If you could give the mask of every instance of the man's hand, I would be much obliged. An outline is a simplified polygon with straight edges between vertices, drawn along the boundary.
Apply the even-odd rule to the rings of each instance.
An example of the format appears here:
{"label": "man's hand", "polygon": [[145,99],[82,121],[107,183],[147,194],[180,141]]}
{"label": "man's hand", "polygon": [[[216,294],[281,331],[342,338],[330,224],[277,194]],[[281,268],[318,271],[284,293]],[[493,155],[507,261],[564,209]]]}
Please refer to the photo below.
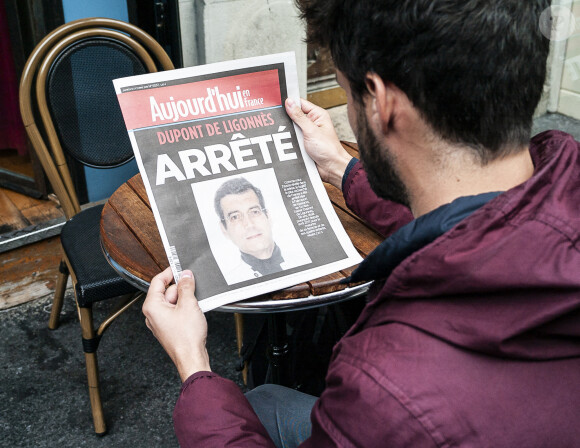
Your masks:
{"label": "man's hand", "polygon": [[301,128],[304,135],[304,142],[306,151],[315,162],[322,180],[331,184],[340,189],[342,185],[342,177],[348,164],[352,158],[342,146],[337,136],[328,112],[308,101],[301,99],[301,108],[288,98],[285,105],[290,118]]}
{"label": "man's hand", "polygon": [[207,336],[207,322],[194,295],[195,289],[195,283],[192,272],[188,270],[183,271],[178,285],[172,284],[173,278],[172,272],[169,268],[153,278],[143,308],[143,312],[146,317],[146,324],[169,355],[176,366],[183,383],[191,375],[199,371],[210,371],[209,358],[205,345]]}

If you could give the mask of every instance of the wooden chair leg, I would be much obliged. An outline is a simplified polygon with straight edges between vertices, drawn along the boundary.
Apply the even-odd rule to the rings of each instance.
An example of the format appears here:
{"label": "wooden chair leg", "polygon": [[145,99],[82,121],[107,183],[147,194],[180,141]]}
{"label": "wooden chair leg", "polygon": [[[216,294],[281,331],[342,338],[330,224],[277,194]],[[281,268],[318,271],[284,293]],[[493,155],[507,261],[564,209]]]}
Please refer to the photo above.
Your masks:
{"label": "wooden chair leg", "polygon": [[80,317],[87,372],[89,392],[93,419],[95,431],[98,435],[102,435],[106,433],[106,427],[100,394],[97,356],[96,352],[98,341],[94,328],[91,308],[79,308],[79,315]]}
{"label": "wooden chair leg", "polygon": [[62,261],[60,267],[60,271],[57,280],[55,292],[48,325],[49,329],[54,330],[59,327],[59,320],[60,314],[62,310],[67,283],[69,275],[68,270],[64,261]]}
{"label": "wooden chair leg", "polygon": [[[240,356],[243,343],[243,331],[244,327],[243,322],[243,315],[239,313],[234,313],[237,344],[238,353]],[[242,372],[242,377],[244,385],[247,385],[248,368],[247,361],[244,365]]]}

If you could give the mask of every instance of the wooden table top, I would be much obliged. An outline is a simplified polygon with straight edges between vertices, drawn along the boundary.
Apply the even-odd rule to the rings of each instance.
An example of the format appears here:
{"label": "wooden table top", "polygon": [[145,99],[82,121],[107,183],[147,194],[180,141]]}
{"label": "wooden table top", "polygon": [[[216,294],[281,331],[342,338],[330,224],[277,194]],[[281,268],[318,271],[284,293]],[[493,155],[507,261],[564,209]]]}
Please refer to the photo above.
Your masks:
{"label": "wooden table top", "polygon": [[[101,241],[104,250],[113,261],[130,274],[148,284],[154,276],[169,266],[168,262],[143,182],[139,173],[123,185],[110,197],[103,210],[101,218]],[[342,192],[329,184],[324,184],[337,214],[352,242],[363,258],[385,239],[349,210],[344,201]],[[275,300],[296,299],[332,293],[345,289],[348,285],[340,284],[341,280],[349,275],[355,267],[344,270],[281,290],[253,298],[251,300]],[[358,157],[357,144],[342,142],[346,150],[354,157]]]}

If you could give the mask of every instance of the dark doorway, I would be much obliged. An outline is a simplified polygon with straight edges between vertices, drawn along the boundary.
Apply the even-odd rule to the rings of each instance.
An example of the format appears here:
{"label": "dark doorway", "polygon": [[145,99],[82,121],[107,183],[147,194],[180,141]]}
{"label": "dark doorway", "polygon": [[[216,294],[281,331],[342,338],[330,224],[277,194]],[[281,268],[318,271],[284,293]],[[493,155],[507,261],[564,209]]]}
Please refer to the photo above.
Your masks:
{"label": "dark doorway", "polygon": [[175,67],[179,68],[183,67],[178,0],[127,0],[127,4],[129,16],[129,21],[142,29],[152,36],[165,50],[171,59]]}
{"label": "dark doorway", "polygon": [[33,197],[39,198],[47,195],[47,187],[43,173],[38,161],[28,145],[24,129],[21,122],[18,104],[18,85],[25,62],[37,43],[51,30],[64,23],[61,0],[0,0],[0,50],[1,57],[0,82],[2,93],[0,100],[0,116],[4,117],[0,138],[0,186]]}

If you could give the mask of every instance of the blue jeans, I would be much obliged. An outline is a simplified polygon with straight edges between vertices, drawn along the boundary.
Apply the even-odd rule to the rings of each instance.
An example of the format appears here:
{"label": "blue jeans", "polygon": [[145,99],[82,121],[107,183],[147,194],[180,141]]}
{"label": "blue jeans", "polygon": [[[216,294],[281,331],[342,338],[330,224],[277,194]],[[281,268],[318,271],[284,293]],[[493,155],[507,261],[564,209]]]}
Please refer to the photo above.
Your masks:
{"label": "blue jeans", "polygon": [[277,448],[295,448],[310,436],[312,428],[310,418],[311,411],[317,398],[289,388],[272,384],[264,384],[246,393],[245,395],[275,444]]}

